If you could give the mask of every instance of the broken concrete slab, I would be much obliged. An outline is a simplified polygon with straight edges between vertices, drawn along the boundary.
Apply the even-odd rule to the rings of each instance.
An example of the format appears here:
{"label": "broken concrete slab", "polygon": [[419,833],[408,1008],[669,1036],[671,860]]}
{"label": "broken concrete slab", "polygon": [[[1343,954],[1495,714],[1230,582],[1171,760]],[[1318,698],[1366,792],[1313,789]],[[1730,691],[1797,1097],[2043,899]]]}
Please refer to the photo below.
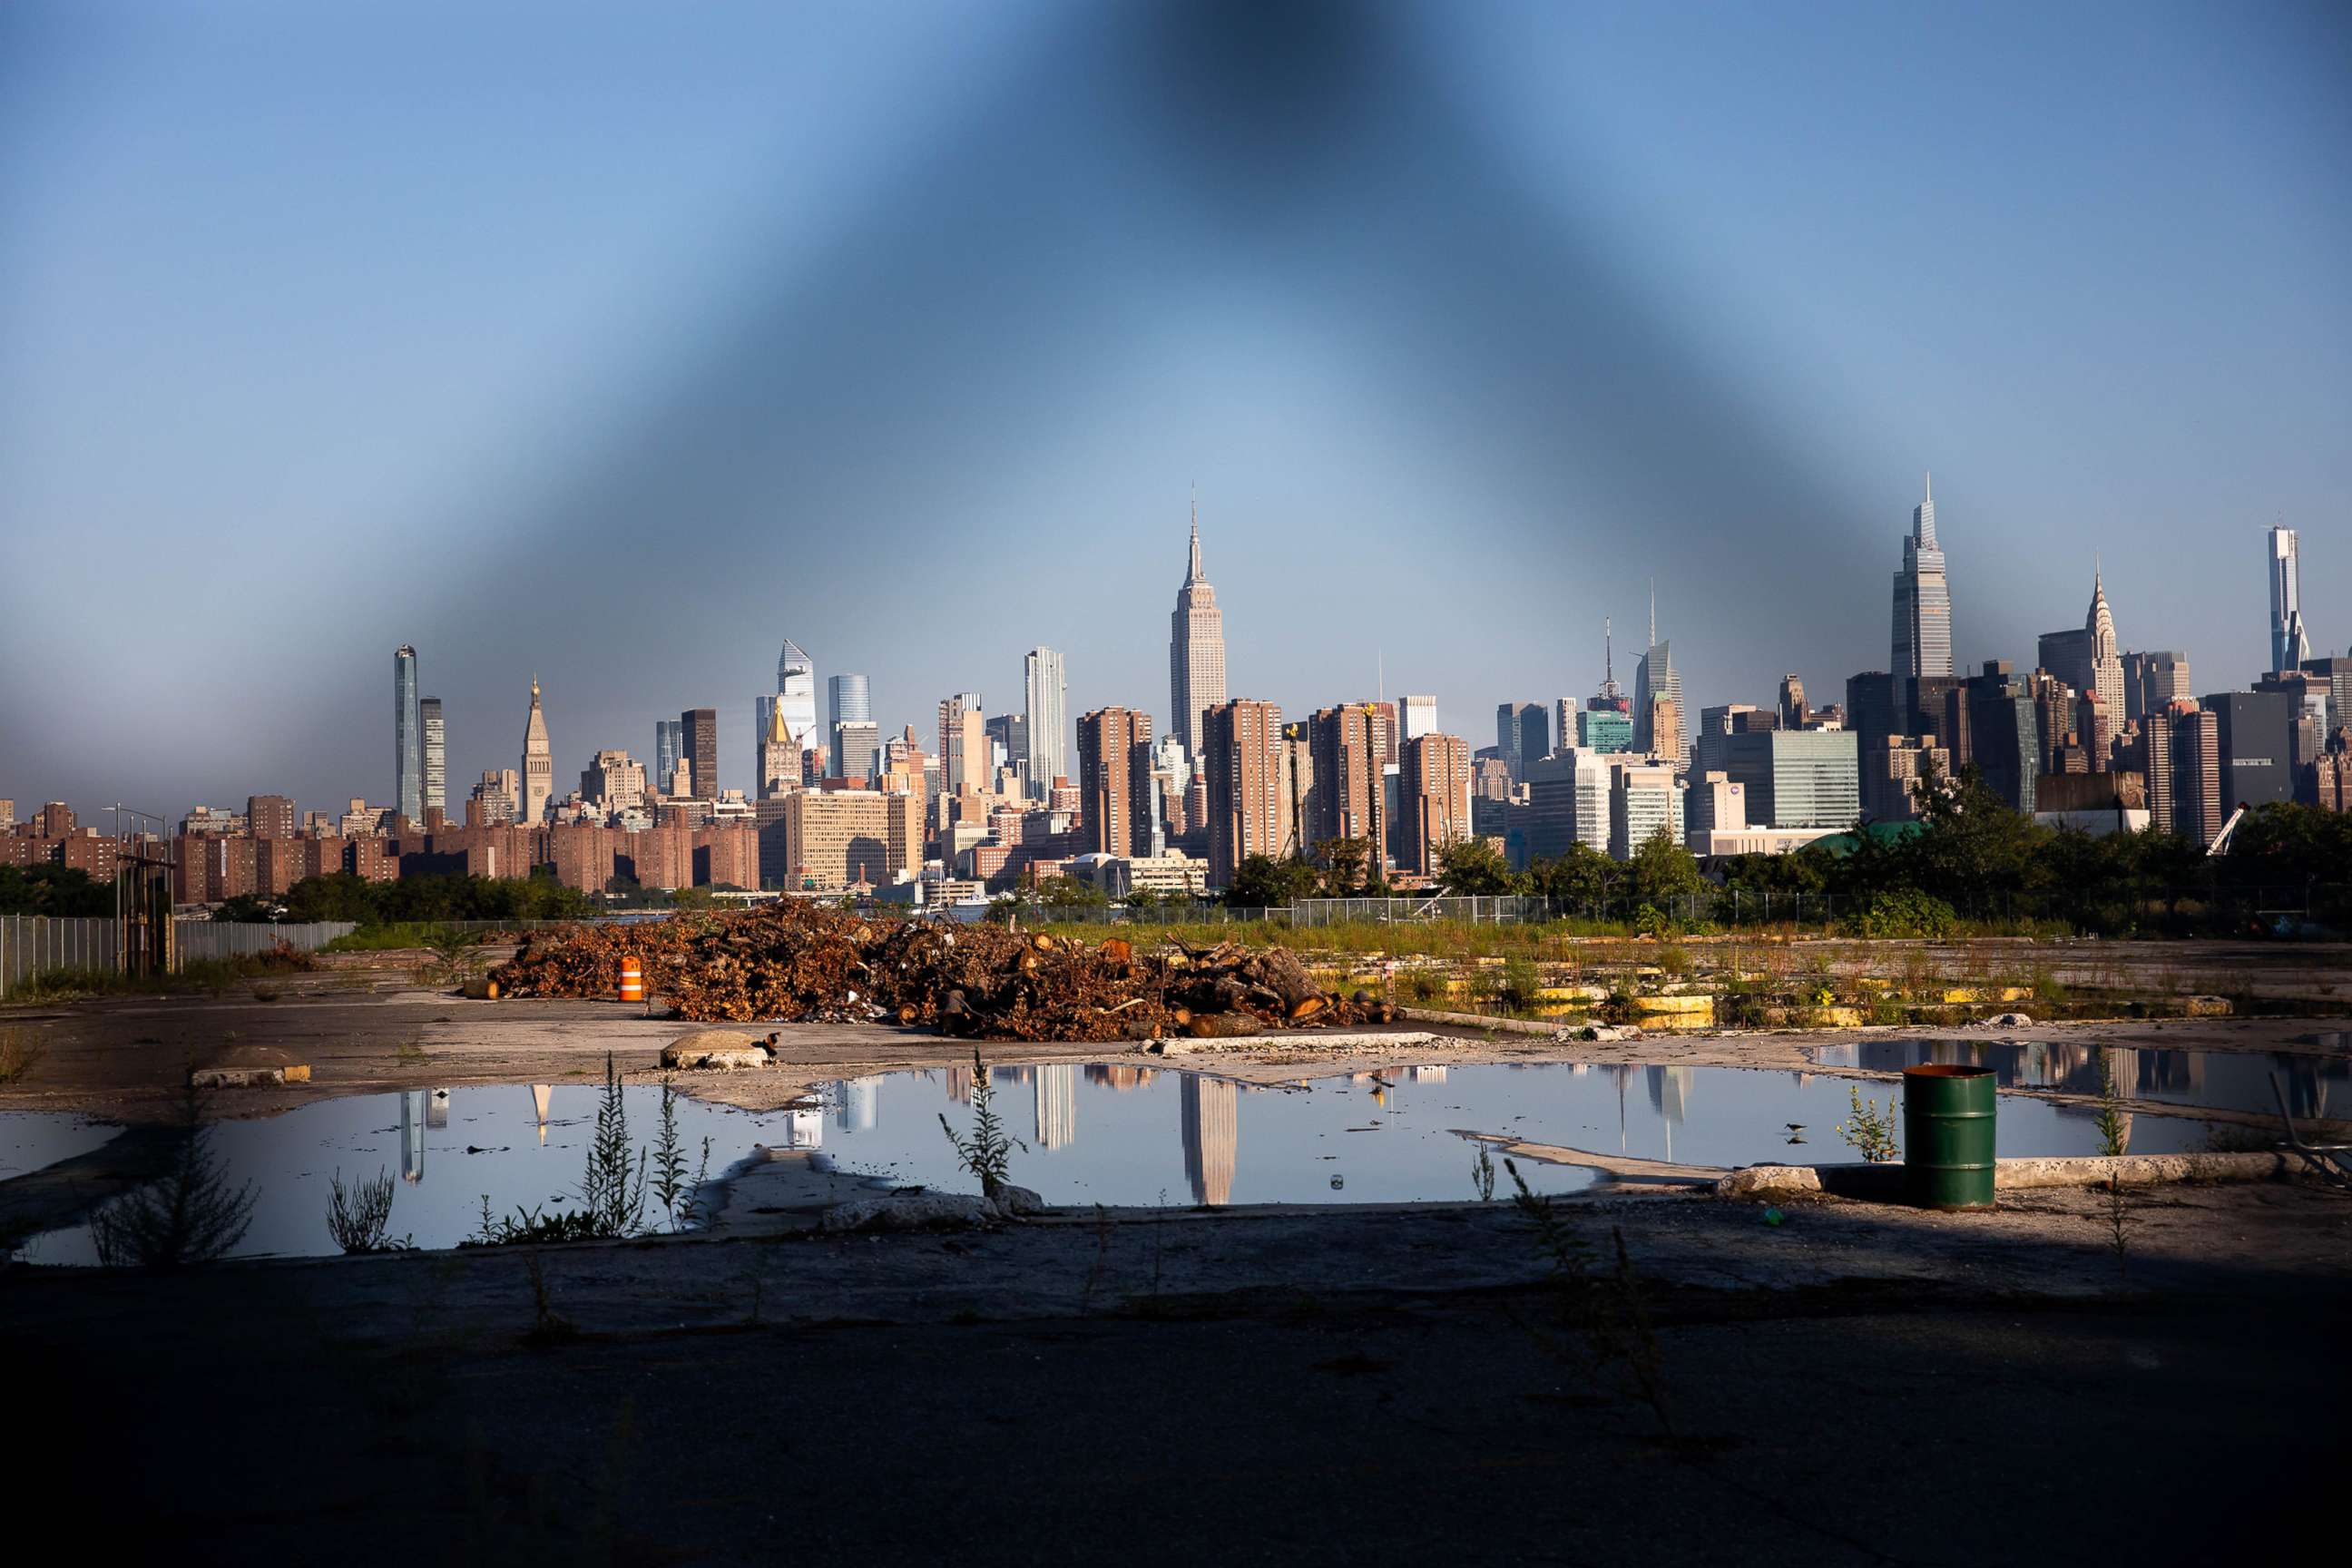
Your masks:
{"label": "broken concrete slab", "polygon": [[740,1031],[710,1029],[692,1032],[675,1040],[662,1050],[661,1062],[664,1068],[687,1070],[730,1070],[761,1068],[770,1065],[774,1058],[772,1034],[765,1041]]}
{"label": "broken concrete slab", "polygon": [[310,1081],[310,1070],[308,1065],[291,1064],[267,1068],[210,1068],[191,1069],[188,1079],[190,1087],[202,1089],[273,1087]]}

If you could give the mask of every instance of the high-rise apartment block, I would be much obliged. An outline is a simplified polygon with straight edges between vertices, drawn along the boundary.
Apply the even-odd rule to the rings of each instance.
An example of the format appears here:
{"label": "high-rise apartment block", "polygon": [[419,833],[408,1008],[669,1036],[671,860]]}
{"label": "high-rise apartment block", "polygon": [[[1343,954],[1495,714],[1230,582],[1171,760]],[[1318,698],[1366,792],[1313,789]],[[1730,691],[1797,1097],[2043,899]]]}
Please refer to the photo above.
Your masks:
{"label": "high-rise apartment block", "polygon": [[1044,801],[1055,780],[1068,776],[1069,769],[1066,748],[1068,731],[1066,678],[1062,653],[1050,647],[1041,647],[1031,650],[1024,658],[1025,762],[1030,798]]}
{"label": "high-rise apartment block", "polygon": [[1225,650],[1221,611],[1202,567],[1195,500],[1187,573],[1171,617],[1171,731],[1184,742],[1188,757],[1198,761],[1206,746],[1206,712],[1226,701]]}
{"label": "high-rise apartment block", "polygon": [[1076,722],[1080,841],[1087,852],[1125,857],[1150,855],[1155,812],[1152,792],[1152,737],[1150,714],[1116,707],[1087,712]]}
{"label": "high-rise apartment block", "polygon": [[1252,855],[1278,855],[1282,849],[1278,754],[1282,726],[1279,706],[1269,701],[1234,700],[1209,709],[1203,717],[1202,766],[1209,853],[1209,883],[1213,888],[1228,887],[1241,862]]}
{"label": "high-rise apartment block", "polygon": [[1904,689],[1906,703],[1918,680],[1954,675],[1951,606],[1945,556],[1938,543],[1930,478],[1921,504],[1913,510],[1912,533],[1905,540],[1903,563],[1894,577],[1891,670]]}
{"label": "high-rise apartment block", "polygon": [[415,648],[404,643],[394,651],[395,721],[395,769],[394,810],[411,820],[421,821],[424,808],[422,732],[419,708],[418,662]]}
{"label": "high-rise apartment block", "polygon": [[1470,837],[1470,761],[1468,742],[1462,737],[1433,732],[1418,736],[1405,742],[1402,770],[1402,867],[1423,876],[1437,875],[1445,848]]}
{"label": "high-rise apartment block", "polygon": [[418,702],[422,753],[422,805],[427,820],[436,813],[446,818],[447,806],[446,728],[441,700],[436,697],[424,697]]}
{"label": "high-rise apartment block", "polygon": [[[1317,711],[1308,719],[1307,732],[1314,782],[1311,820],[1307,829],[1309,845],[1340,838],[1364,841],[1375,869],[1387,856],[1387,816],[1383,785],[1384,759],[1388,747],[1388,711],[1379,704],[1357,703]],[[1542,709],[1523,703],[1516,708],[1532,708],[1540,722]]]}

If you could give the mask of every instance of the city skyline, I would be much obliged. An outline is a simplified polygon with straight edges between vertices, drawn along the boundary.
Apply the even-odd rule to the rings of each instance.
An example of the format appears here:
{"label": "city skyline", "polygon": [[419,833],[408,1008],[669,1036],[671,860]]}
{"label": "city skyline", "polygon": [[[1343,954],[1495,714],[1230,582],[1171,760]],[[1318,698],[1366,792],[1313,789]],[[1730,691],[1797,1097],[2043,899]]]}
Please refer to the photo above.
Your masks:
{"label": "city skyline", "polygon": [[[1611,21],[1508,3],[1460,16],[1378,4],[1240,29],[1213,6],[916,8],[935,25],[761,14],[579,18],[558,60],[535,25],[479,17],[452,50],[443,23],[309,14],[121,27],[37,0],[0,18],[12,244],[0,271],[0,530],[31,563],[0,582],[0,656],[49,676],[0,686],[0,753],[37,770],[22,793],[227,798],[256,773],[320,798],[378,776],[381,649],[417,645],[461,780],[511,747],[511,691],[538,668],[558,734],[642,744],[644,716],[719,704],[730,784],[751,785],[743,697],[767,688],[761,645],[790,633],[828,670],[850,659],[901,716],[944,689],[1008,689],[1026,647],[1065,654],[1074,712],[1117,701],[1160,710],[1163,654],[1115,605],[1165,607],[1169,518],[1197,475],[1236,690],[1303,712],[1378,678],[1467,713],[1591,689],[1588,628],[1641,614],[1652,574],[1690,709],[1768,696],[1751,669],[1822,689],[1881,662],[1885,631],[1818,610],[1885,598],[1890,517],[1932,465],[1962,591],[1955,665],[2018,658],[2081,606],[2034,563],[2100,554],[2127,621],[2221,671],[2268,657],[2242,530],[2296,527],[2314,651],[2345,647],[2325,607],[2352,598],[2341,530],[2352,316],[2338,274],[2352,226],[2336,15],[2134,15],[2125,52],[2105,14],[1676,11]],[[1998,116],[1890,116],[1886,82],[1932,101],[2000,102]],[[415,177],[391,186],[348,177],[394,146]],[[1301,607],[1347,590],[1373,610],[1338,626]],[[81,623],[103,601],[125,630],[91,648]],[[1477,628],[1406,649],[1404,623]],[[365,559],[364,579],[312,575],[314,562]],[[940,636],[881,632],[900,604]]]}
{"label": "city skyline", "polygon": [[[723,708],[699,707],[680,713],[681,745],[696,721],[708,715],[713,730],[701,742],[717,746],[719,791],[740,789],[749,798],[760,798],[767,782],[761,775],[772,721],[781,709],[795,748],[834,745],[833,725],[819,722],[815,680],[826,679],[828,719],[834,706],[869,717],[876,711],[869,679],[860,673],[824,671],[816,659],[787,636],[773,667],[778,695],[760,694],[752,714],[740,737],[730,737]],[[2029,658],[2023,650],[1987,658],[2004,658],[2020,669],[2043,668],[2079,689],[2077,658],[2112,714],[2122,714],[2120,657],[2126,652],[2169,657],[2195,652],[2152,639],[2145,648],[2118,643],[2105,590],[2104,560],[2095,563],[2092,604],[2080,630],[2037,634]],[[420,808],[414,819],[421,821],[426,785],[440,784],[447,765],[446,721],[440,699],[419,699],[422,657],[415,645],[404,643],[394,653],[395,720],[393,727],[395,755],[381,804],[405,810],[408,789],[404,777],[413,777]],[[970,700],[986,718],[1026,717],[1034,669],[1042,655],[1049,663],[1056,706],[1062,710],[1062,734],[1058,748],[1075,782],[1075,753],[1069,751],[1076,714],[1092,710],[1129,707],[1118,699],[1073,708],[1067,700],[1068,679],[1060,652],[1053,648],[1034,646],[1023,655],[1022,698],[993,711],[977,702],[982,691],[951,689],[957,701]],[[2278,611],[2283,581],[2294,628],[2306,628],[2298,595],[2299,546],[2293,531],[2271,528],[2269,532],[2271,635],[2275,641],[2290,617]],[[1652,643],[1636,665],[1636,692],[1643,692],[1649,661],[1656,657],[1666,675],[1658,695],[1673,697],[1684,752],[1688,751],[1699,708],[1681,706],[1682,677],[1668,651],[1672,639],[1657,637],[1654,587],[1650,589],[1649,611]],[[1930,481],[1927,498],[1911,510],[1905,533],[1906,571],[1895,574],[1898,621],[1904,605],[1903,579],[1919,552],[1923,535],[1936,561],[1943,558]],[[1206,589],[1222,653],[1223,620],[1201,567],[1202,556],[1196,496],[1191,527],[1187,575],[1180,593],[1171,628],[1183,627],[1189,595]],[[550,721],[542,716],[541,683],[536,676],[531,679],[526,748],[534,737],[550,745],[551,799],[564,793],[551,782],[569,777],[570,755],[564,742],[548,740]],[[625,752],[647,770],[656,787],[665,787],[660,773],[661,749],[658,737],[653,752],[641,755],[625,735],[625,724],[610,734],[602,733],[579,747],[580,755],[589,758],[606,752]],[[1432,695],[1443,711],[1455,716],[1445,722],[1446,732],[1465,737],[1473,749],[1487,744],[1478,721],[1462,721],[1466,705],[1440,691]],[[1733,701],[1775,706],[1774,693],[1765,689],[1769,658],[1756,660],[1752,691],[1744,685]],[[298,790],[284,791],[296,799],[339,802],[358,797],[377,801],[375,782],[356,792],[335,786],[309,795]],[[940,708],[939,698],[908,702],[902,715],[872,721],[887,726],[887,734]],[[1578,700],[1564,694],[1536,700],[1498,702],[1496,710],[1531,709],[1535,717],[1549,717],[1554,708]],[[1326,695],[1297,707],[1271,699],[1287,718],[1304,720],[1314,709],[1337,701],[1360,701],[1363,694],[1338,697]],[[233,789],[187,796],[188,805],[235,800],[250,792],[247,784]],[[1611,686],[1611,654],[1604,618],[1602,675],[1592,687],[1605,694]],[[2252,682],[2257,672],[2248,672],[2242,681],[2205,675],[2206,689],[2226,689]],[[1582,743],[1580,736],[1561,733],[1555,725],[1548,731],[1550,746],[1564,748]],[[1046,752],[1043,740],[1032,740],[1022,756],[1006,759],[1017,766]],[[1631,727],[1635,750],[1656,750],[1640,729],[1638,705]],[[1958,678],[1967,678],[1984,661],[1954,660]],[[503,761],[495,743],[480,753],[494,772]],[[16,786],[23,799],[73,799]],[[458,777],[470,777],[473,753],[460,752]],[[1171,673],[1176,667],[1178,637],[1172,628],[1168,647]],[[1821,679],[1822,690],[1842,689],[1845,677]],[[1160,721],[1155,739],[1174,734],[1172,720]],[[2304,643],[2314,658],[2330,657],[2325,649],[2310,645],[2306,630]],[[939,745],[937,726],[928,734],[917,724],[918,737]],[[1717,673],[1706,684],[1717,688],[1737,679]],[[706,797],[715,793],[697,779],[695,792]],[[186,805],[165,803],[168,814],[176,816]],[[531,760],[525,754],[520,773],[528,779]],[[446,797],[439,804],[454,819],[463,814],[448,807]],[[424,754],[428,732],[434,744],[430,759]],[[1783,672],[1783,681],[1794,675],[1803,686],[1800,672]],[[2283,555],[2278,541],[2283,531],[2287,538]],[[513,759],[517,752],[509,744],[503,756]],[[2066,639],[2081,640],[2079,653]],[[428,731],[422,713],[432,712]],[[1150,711],[1140,702],[1132,705],[1139,711]]]}

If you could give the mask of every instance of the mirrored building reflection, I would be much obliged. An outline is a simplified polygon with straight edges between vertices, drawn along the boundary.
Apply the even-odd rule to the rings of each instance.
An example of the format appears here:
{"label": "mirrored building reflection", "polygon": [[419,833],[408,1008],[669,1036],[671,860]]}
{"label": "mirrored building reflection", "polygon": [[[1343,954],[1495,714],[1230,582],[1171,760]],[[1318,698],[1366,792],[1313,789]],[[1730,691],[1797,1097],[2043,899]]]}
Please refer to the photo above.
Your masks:
{"label": "mirrored building reflection", "polygon": [[1221,1206],[1230,1202],[1237,1150],[1238,1128],[1238,1092],[1234,1083],[1189,1073],[1182,1077],[1180,1099],[1185,1173],[1194,1204]]}
{"label": "mirrored building reflection", "polygon": [[412,1184],[421,1183],[423,1177],[426,1118],[426,1090],[407,1090],[401,1094],[401,1121],[402,1179]]}
{"label": "mirrored building reflection", "polygon": [[1045,1065],[1034,1068],[1034,1102],[1036,1137],[1039,1146],[1046,1151],[1065,1147],[1074,1142],[1076,1116],[1076,1068],[1075,1065]]}

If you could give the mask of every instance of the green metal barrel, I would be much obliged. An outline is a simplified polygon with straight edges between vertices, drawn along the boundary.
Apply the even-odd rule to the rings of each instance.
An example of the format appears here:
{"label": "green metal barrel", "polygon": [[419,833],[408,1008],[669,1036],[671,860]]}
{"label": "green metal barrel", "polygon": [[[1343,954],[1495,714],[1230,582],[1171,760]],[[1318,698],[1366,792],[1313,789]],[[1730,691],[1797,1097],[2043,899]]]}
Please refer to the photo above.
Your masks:
{"label": "green metal barrel", "polygon": [[1988,1209],[1994,1206],[1996,1119],[1996,1076],[1990,1068],[1934,1064],[1908,1068],[1904,1074],[1906,1195],[1916,1205],[1942,1210]]}

